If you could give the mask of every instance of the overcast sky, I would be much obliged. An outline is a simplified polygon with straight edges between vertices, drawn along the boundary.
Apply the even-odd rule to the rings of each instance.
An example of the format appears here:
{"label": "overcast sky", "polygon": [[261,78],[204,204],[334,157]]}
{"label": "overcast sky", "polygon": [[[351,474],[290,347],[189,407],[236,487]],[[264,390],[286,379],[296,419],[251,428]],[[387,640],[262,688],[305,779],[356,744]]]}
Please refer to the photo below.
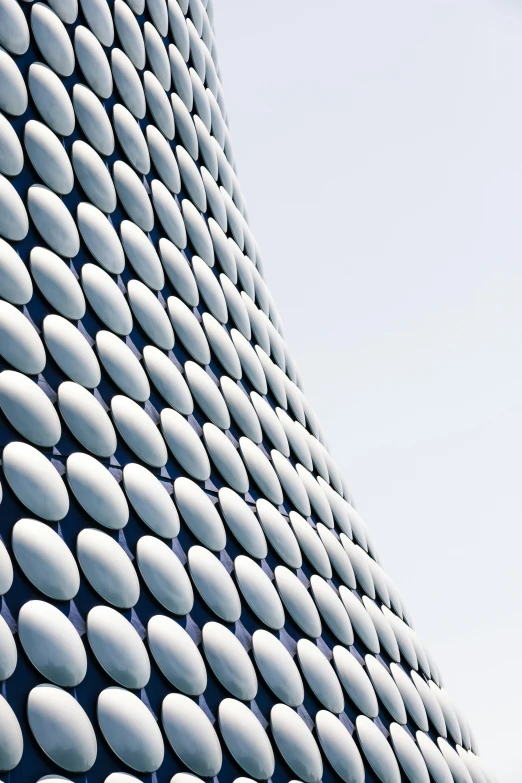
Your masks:
{"label": "overcast sky", "polygon": [[249,208],[250,221],[262,251],[266,277],[284,321],[286,339],[298,363],[307,396],[319,414],[332,451],[375,538],[383,563],[400,588],[422,637],[439,663],[447,687],[473,725],[482,755],[502,783],[520,783],[522,766],[521,669],[522,617],[521,516],[522,368],[522,3],[514,0],[253,0],[215,0],[218,47],[239,175]]}

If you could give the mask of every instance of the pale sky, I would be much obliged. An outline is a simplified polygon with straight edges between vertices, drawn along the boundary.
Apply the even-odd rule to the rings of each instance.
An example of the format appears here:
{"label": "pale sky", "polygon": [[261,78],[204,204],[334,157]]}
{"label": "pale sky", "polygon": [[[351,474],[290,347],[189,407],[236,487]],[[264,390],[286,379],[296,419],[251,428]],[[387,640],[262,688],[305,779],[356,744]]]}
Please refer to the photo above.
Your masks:
{"label": "pale sky", "polygon": [[331,449],[372,532],[385,567],[399,586],[420,634],[438,662],[447,687],[473,726],[482,756],[502,783],[520,783],[522,777],[521,568],[522,308],[522,3],[514,0],[215,0],[218,46],[236,159],[253,229],[261,248],[266,276],[285,324],[285,337],[298,364],[306,393],[319,415]]}

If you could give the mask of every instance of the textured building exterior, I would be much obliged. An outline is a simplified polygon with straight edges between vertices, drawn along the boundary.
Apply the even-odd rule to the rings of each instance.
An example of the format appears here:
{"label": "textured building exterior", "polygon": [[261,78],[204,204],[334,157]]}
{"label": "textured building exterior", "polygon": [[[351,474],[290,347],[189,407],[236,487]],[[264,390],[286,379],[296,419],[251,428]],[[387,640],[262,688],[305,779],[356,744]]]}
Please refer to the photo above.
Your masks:
{"label": "textured building exterior", "polygon": [[437,666],[414,631],[400,594],[382,567],[299,382],[262,269],[236,174],[218,66],[210,0],[49,0],[49,4],[0,0],[0,432],[2,453],[0,523],[0,771],[9,783],[52,781],[189,783],[199,778],[401,783],[489,783],[468,725],[444,689]]}

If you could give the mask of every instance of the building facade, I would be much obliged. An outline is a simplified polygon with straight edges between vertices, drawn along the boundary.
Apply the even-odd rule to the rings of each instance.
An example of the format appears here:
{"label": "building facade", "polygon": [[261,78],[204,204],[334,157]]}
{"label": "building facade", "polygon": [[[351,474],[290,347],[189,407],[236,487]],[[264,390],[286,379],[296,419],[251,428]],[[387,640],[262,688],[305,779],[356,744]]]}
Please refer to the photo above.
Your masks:
{"label": "building facade", "polygon": [[414,630],[401,596],[384,569],[305,396],[282,333],[278,311],[263,278],[261,255],[251,232],[233,155],[217,57],[212,0],[51,0],[47,3],[0,0],[0,436],[1,440],[0,569],[0,777],[7,783],[68,780],[89,783],[193,783],[194,779],[370,783],[490,783],[468,725],[443,686],[438,668]]}

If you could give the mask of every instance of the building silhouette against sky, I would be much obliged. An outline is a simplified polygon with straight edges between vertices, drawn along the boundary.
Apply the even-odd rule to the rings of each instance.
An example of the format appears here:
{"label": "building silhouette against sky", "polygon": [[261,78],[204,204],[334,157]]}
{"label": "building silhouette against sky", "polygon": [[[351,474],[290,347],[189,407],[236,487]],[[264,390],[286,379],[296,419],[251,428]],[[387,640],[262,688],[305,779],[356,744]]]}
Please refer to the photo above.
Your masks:
{"label": "building silhouette against sky", "polygon": [[214,36],[212,0],[81,0],[23,3],[0,0],[0,390],[2,462],[0,520],[0,771],[8,783],[53,781],[190,783],[195,778],[364,782],[489,783],[467,722],[444,689],[438,667],[415,632],[402,597],[379,562],[377,551],[304,393],[283,333],[279,313],[263,278],[262,256],[249,227],[246,205],[236,173]]}

